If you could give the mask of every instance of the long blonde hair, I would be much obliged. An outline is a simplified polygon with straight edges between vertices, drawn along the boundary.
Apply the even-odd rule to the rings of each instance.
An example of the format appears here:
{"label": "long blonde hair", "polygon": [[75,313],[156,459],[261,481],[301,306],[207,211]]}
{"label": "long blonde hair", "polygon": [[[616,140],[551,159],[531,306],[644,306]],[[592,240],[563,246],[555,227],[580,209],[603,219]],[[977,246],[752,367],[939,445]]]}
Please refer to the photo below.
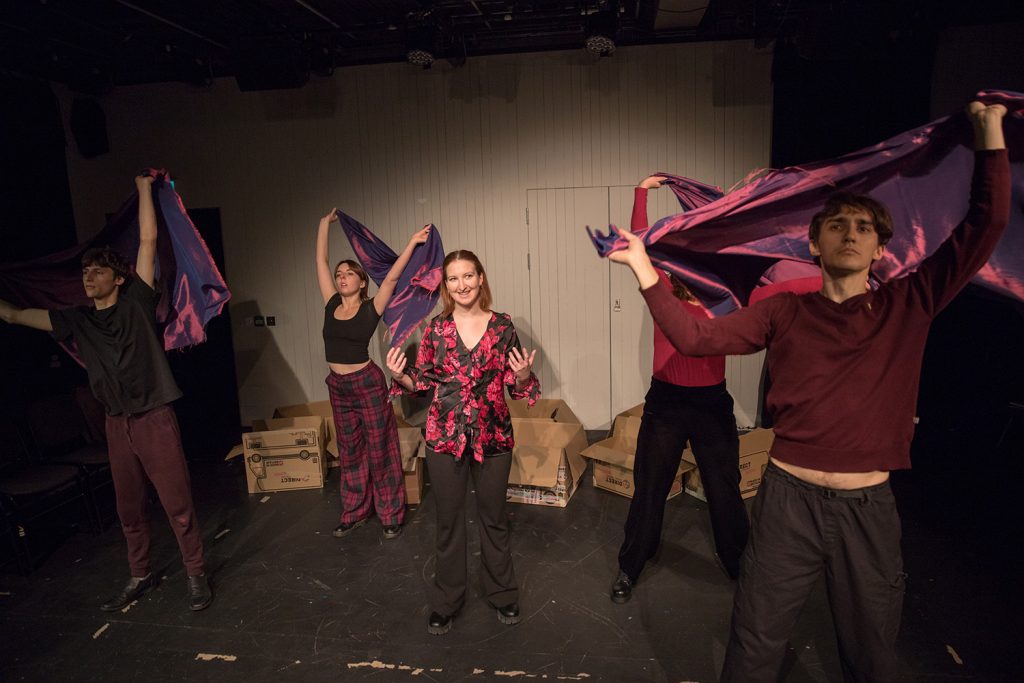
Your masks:
{"label": "long blonde hair", "polygon": [[466,250],[456,250],[447,254],[443,262],[442,271],[441,297],[443,306],[442,317],[451,314],[455,307],[455,303],[448,290],[446,280],[448,265],[457,260],[464,260],[470,262],[474,267],[478,275],[483,278],[480,295],[478,301],[481,310],[489,313],[492,300],[492,296],[483,266],[479,259],[473,252]]}

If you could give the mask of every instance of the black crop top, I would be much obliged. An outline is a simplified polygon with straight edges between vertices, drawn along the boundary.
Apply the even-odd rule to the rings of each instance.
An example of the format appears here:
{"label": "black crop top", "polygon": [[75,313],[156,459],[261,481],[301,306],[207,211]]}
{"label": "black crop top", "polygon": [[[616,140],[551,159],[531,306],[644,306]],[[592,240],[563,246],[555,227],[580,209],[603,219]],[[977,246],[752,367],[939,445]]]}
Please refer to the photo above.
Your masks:
{"label": "black crop top", "polygon": [[349,320],[337,320],[334,315],[336,310],[341,303],[341,295],[336,293],[326,304],[323,331],[327,363],[354,364],[364,363],[369,360],[368,345],[380,319],[372,299],[363,302],[355,315]]}

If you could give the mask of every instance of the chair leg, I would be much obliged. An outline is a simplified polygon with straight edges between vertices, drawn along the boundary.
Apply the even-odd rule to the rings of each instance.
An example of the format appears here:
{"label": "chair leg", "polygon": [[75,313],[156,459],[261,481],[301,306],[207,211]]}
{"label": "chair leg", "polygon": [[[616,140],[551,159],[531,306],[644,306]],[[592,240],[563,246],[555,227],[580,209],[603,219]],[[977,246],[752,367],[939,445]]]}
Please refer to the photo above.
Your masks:
{"label": "chair leg", "polygon": [[82,477],[81,483],[84,493],[83,502],[89,522],[90,532],[94,535],[99,535],[102,531],[102,522],[94,488],[93,474],[85,470]]}
{"label": "chair leg", "polygon": [[25,526],[16,518],[11,520],[10,526],[9,526],[12,544],[19,573],[24,576],[28,576],[33,570],[31,555],[31,551],[28,545],[27,532]]}

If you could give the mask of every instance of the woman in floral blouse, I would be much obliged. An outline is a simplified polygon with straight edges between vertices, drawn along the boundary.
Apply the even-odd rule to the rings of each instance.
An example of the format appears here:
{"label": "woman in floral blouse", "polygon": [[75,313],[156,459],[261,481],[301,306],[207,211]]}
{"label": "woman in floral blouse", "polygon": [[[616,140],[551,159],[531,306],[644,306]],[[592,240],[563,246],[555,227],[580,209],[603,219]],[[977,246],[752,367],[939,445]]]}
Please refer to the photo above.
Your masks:
{"label": "woman in floral blouse", "polygon": [[390,350],[386,362],[394,380],[391,393],[433,391],[426,424],[427,464],[437,507],[436,571],[430,598],[432,610],[428,623],[428,632],[439,635],[450,631],[453,616],[464,604],[467,579],[465,501],[468,479],[472,477],[476,494],[483,568],[482,577],[487,598],[502,623],[515,624],[520,620],[517,585],[510,550],[510,530],[505,511],[506,491],[514,444],[510,415],[504,396],[506,385],[513,399],[527,398],[532,405],[540,395],[539,381],[531,371],[536,352],[523,352],[509,315],[490,311],[491,295],[482,264],[472,252],[463,250],[448,253],[443,263],[444,285],[441,289],[444,310],[431,321],[419,347],[416,366],[406,369],[406,358],[399,347]]}

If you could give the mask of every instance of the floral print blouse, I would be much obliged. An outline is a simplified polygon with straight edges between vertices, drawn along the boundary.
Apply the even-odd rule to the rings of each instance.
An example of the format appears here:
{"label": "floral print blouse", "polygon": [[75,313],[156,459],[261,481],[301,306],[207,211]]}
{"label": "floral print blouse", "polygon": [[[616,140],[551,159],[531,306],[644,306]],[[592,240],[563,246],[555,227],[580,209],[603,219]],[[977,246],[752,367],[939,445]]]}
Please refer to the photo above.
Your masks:
{"label": "floral print blouse", "polygon": [[[418,392],[434,391],[426,422],[426,442],[434,452],[450,454],[459,460],[469,447],[475,460],[511,451],[514,443],[511,421],[504,393],[505,385],[513,399],[527,399],[532,406],[540,396],[540,383],[532,372],[524,387],[517,389],[515,372],[508,365],[508,353],[521,345],[509,315],[492,312],[485,333],[473,349],[467,349],[459,334],[451,314],[432,319],[420,343],[415,367],[406,370]],[[397,381],[392,383],[391,396],[400,395],[404,389]]]}

